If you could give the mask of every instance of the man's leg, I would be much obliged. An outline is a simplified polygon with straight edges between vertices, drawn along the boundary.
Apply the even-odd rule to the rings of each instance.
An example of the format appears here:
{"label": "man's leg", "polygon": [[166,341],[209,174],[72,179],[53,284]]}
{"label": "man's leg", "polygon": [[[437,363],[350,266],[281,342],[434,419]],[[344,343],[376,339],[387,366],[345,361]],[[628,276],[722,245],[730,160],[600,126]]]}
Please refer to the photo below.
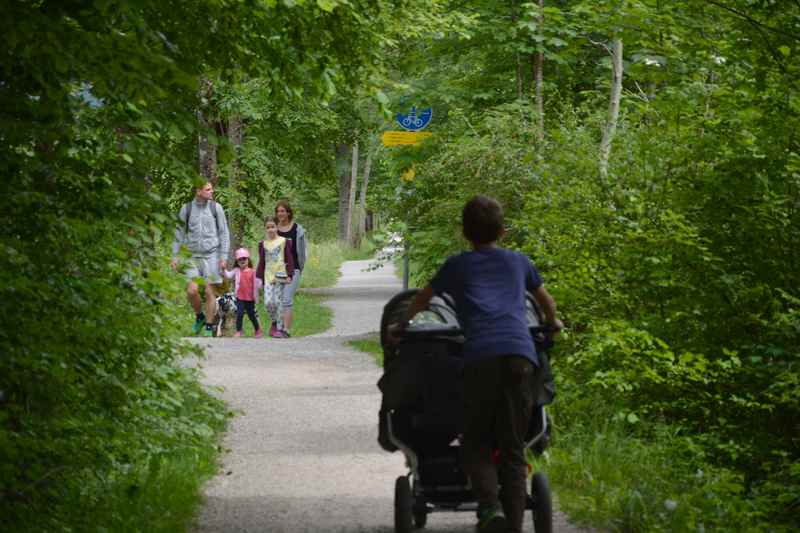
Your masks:
{"label": "man's leg", "polygon": [[508,532],[518,533],[522,530],[527,494],[526,486],[527,476],[527,462],[525,458],[524,441],[532,413],[533,401],[532,375],[534,368],[531,362],[522,357],[504,357],[501,407],[498,412],[497,427],[497,436],[502,464],[500,471],[503,489],[503,507],[508,523]]}
{"label": "man's leg", "polygon": [[199,334],[205,323],[205,316],[202,310],[202,303],[197,284],[193,281],[189,281],[187,285],[187,298],[191,306],[195,313],[195,321],[192,328],[193,335]]}
{"label": "man's leg", "polygon": [[216,300],[219,287],[218,286],[208,282],[205,285],[204,295],[205,293],[205,305],[206,325],[207,327],[215,321],[217,313],[217,304]]}
{"label": "man's leg", "polygon": [[464,368],[464,387],[465,419],[462,457],[464,470],[470,479],[472,489],[478,503],[479,530],[490,530],[494,527],[505,528],[505,521],[493,524],[495,515],[499,510],[497,469],[493,463],[491,455],[495,437],[496,412],[499,407],[500,395],[501,359],[494,358],[469,364]]}
{"label": "man's leg", "polygon": [[202,303],[198,288],[198,284],[193,281],[188,282],[186,291],[187,293],[187,298],[196,315],[202,312]]}

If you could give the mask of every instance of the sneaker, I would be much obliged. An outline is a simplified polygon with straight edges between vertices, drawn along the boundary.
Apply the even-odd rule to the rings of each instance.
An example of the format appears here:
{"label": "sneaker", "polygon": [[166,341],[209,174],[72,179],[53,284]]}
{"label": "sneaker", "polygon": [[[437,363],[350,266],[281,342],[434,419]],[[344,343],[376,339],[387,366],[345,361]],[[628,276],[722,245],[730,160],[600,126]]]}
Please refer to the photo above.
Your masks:
{"label": "sneaker", "polygon": [[257,330],[256,330],[254,334],[254,338],[263,338],[263,330],[259,329]]}
{"label": "sneaker", "polygon": [[201,314],[196,320],[192,327],[192,332],[194,335],[198,335],[201,331],[203,327],[205,324],[205,319],[204,315]]}
{"label": "sneaker", "polygon": [[243,335],[241,331],[236,331],[234,335],[234,337],[242,337]]}
{"label": "sneaker", "polygon": [[288,331],[284,330],[280,330],[279,332],[281,337],[284,338],[290,338],[291,336]]}
{"label": "sneaker", "polygon": [[476,527],[476,531],[479,533],[506,533],[508,529],[508,525],[506,519],[500,511],[495,509],[490,509],[479,513],[479,521]]}
{"label": "sneaker", "polygon": [[213,337],[213,329],[211,326],[207,326],[202,331],[202,337]]}
{"label": "sneaker", "polygon": [[271,337],[275,337],[275,333],[278,331],[276,322],[272,322],[270,327],[268,335]]}

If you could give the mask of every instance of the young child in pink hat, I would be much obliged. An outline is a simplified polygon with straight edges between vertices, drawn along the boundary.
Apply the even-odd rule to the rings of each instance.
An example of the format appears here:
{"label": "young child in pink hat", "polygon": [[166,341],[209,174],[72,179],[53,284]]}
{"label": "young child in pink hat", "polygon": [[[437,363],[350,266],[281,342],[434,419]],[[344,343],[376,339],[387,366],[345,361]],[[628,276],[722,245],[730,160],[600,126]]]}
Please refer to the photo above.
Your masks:
{"label": "young child in pink hat", "polygon": [[244,314],[247,314],[255,330],[255,338],[263,338],[263,332],[260,327],[255,309],[255,304],[258,299],[259,287],[248,249],[240,248],[235,251],[236,267],[232,270],[225,270],[225,275],[227,279],[235,278],[235,295],[237,300],[236,337],[242,336]]}

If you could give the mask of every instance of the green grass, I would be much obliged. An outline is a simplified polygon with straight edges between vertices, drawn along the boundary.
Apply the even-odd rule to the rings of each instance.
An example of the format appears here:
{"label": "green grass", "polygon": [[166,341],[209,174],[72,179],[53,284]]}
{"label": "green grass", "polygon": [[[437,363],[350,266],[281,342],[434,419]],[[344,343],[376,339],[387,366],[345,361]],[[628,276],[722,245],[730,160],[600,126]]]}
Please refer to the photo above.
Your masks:
{"label": "green grass", "polygon": [[339,269],[343,261],[368,259],[374,256],[374,246],[366,238],[359,249],[342,248],[337,241],[331,241],[320,243],[309,243],[308,254],[301,281],[301,288],[322,288],[334,286],[339,278]]}
{"label": "green grass", "polygon": [[378,334],[372,334],[369,338],[354,340],[348,342],[349,345],[360,351],[368,354],[372,356],[379,367],[383,367],[383,351],[380,344]]}
{"label": "green grass", "polygon": [[[299,292],[294,295],[294,311],[291,331],[292,337],[302,337],[323,332],[330,328],[332,323],[332,313],[331,309],[323,305],[323,296]],[[257,307],[258,317],[266,339],[272,340],[267,335],[270,325],[270,318],[262,302],[258,302]],[[243,335],[251,338],[254,334],[254,328],[245,314],[243,325]]]}
{"label": "green grass", "polygon": [[560,508],[574,521],[611,531],[701,531],[706,528],[721,531],[784,531],[769,524],[769,518],[760,516],[757,503],[746,496],[744,480],[736,472],[715,466],[704,460],[699,447],[690,437],[662,423],[641,421],[635,427],[623,420],[614,419],[613,410],[597,401],[593,410],[573,418],[568,413],[569,423],[559,423],[559,403],[570,402],[568,397],[560,396],[554,407],[554,443],[539,466],[547,473],[558,495]]}
{"label": "green grass", "polygon": [[[160,532],[188,531],[193,524],[202,500],[202,486],[218,471],[218,459],[221,449],[219,442],[230,415],[221,400],[212,396],[199,383],[186,390],[180,408],[182,419],[164,417],[164,427],[172,423],[179,425],[182,437],[175,441],[166,436],[163,442],[145,452],[131,448],[131,463],[106,462],[99,456],[96,464],[77,469],[53,470],[52,487],[43,499],[30,500],[16,506],[14,516],[4,516],[15,532],[63,531]],[[112,432],[104,438],[113,438]],[[132,446],[136,445],[135,439],[131,439]]]}

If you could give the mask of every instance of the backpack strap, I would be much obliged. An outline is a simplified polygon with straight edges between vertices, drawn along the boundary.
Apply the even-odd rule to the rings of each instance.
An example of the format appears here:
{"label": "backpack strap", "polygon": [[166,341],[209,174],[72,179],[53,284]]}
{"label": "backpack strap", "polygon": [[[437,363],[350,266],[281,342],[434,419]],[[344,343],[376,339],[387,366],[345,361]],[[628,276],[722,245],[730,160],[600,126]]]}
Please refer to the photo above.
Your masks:
{"label": "backpack strap", "polygon": [[186,207],[185,228],[184,238],[188,241],[189,226],[189,222],[192,209],[192,205],[193,201],[189,201],[186,205]]}

